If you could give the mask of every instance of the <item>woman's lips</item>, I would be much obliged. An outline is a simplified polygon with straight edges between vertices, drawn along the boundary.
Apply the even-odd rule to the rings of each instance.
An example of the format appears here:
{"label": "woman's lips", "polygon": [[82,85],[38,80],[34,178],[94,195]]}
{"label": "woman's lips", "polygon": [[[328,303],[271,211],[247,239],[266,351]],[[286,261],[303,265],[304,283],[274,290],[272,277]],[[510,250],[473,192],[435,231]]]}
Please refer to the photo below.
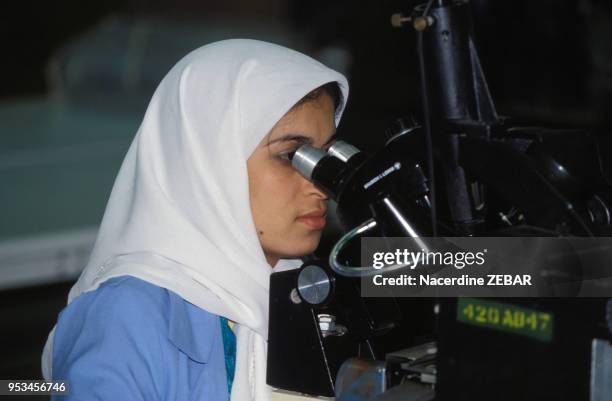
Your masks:
{"label": "woman's lips", "polygon": [[301,222],[311,228],[315,230],[322,230],[326,224],[326,220],[324,212],[316,212],[312,213],[298,217],[297,220]]}

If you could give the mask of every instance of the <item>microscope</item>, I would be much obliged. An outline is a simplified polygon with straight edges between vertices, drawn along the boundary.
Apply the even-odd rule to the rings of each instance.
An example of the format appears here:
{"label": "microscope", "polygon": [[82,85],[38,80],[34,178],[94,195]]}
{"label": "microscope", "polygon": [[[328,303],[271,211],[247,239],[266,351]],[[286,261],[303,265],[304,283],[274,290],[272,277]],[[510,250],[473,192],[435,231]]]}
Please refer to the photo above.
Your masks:
{"label": "microscope", "polygon": [[[364,297],[361,290],[362,279],[378,273],[362,259],[361,238],[395,239],[407,238],[421,250],[435,249],[437,238],[529,238],[599,240],[600,247],[570,247],[572,268],[554,271],[570,283],[585,281],[585,277],[607,278],[609,267],[601,257],[595,277],[578,256],[588,252],[608,252],[605,237],[612,235],[612,180],[605,167],[610,154],[601,149],[595,136],[585,131],[513,125],[512,120],[498,115],[475,46],[469,2],[460,0],[431,0],[414,8],[410,16],[394,15],[391,20],[394,27],[410,26],[416,34],[423,115],[419,124],[413,119],[398,119],[386,135],[385,147],[371,155],[341,140],[325,151],[304,144],[292,157],[293,166],[337,203],[337,214],[345,232],[332,249],[327,260],[310,260],[297,270],[272,273],[270,289],[270,318],[267,381],[281,393],[344,400],[438,400],[442,401],[519,400],[612,400],[612,285],[605,283],[597,296],[576,297],[572,292],[540,297],[457,296],[415,297]],[[400,271],[407,266],[395,265],[389,270]]]}

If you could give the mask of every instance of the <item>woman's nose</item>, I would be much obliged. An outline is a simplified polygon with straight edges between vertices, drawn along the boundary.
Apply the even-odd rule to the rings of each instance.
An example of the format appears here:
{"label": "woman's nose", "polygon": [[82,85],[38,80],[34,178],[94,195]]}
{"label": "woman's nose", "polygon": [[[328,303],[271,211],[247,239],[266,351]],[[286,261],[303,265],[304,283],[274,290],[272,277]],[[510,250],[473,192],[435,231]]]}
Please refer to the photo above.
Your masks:
{"label": "woman's nose", "polygon": [[303,177],[302,178],[305,182],[307,194],[310,195],[314,195],[318,197],[322,200],[326,200],[329,198],[327,194],[317,187],[315,184]]}

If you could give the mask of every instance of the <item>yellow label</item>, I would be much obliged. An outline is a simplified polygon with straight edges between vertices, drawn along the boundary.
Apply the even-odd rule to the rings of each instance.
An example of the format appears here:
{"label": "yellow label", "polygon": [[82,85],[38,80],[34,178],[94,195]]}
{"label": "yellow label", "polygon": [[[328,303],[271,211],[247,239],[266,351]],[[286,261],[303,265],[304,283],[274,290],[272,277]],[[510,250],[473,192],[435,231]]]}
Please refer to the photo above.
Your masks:
{"label": "yellow label", "polygon": [[533,309],[521,307],[511,304],[496,302],[475,298],[459,298],[457,304],[457,320],[464,323],[531,337],[546,342],[550,342],[553,331],[553,315],[550,313]]}

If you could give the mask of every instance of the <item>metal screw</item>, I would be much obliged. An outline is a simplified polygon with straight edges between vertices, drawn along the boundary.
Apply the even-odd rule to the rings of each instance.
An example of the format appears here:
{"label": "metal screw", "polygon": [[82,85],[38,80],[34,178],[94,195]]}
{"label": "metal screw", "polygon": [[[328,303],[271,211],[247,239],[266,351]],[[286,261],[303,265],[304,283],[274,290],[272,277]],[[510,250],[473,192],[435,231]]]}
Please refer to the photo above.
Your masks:
{"label": "metal screw", "polygon": [[414,29],[418,31],[422,31],[426,29],[429,26],[433,25],[434,21],[433,17],[428,16],[426,17],[418,17],[414,19],[413,24]]}
{"label": "metal screw", "polygon": [[402,14],[400,13],[396,13],[391,16],[391,25],[396,28],[398,28],[402,27],[405,22],[410,22],[412,18],[408,17],[406,17]]}

